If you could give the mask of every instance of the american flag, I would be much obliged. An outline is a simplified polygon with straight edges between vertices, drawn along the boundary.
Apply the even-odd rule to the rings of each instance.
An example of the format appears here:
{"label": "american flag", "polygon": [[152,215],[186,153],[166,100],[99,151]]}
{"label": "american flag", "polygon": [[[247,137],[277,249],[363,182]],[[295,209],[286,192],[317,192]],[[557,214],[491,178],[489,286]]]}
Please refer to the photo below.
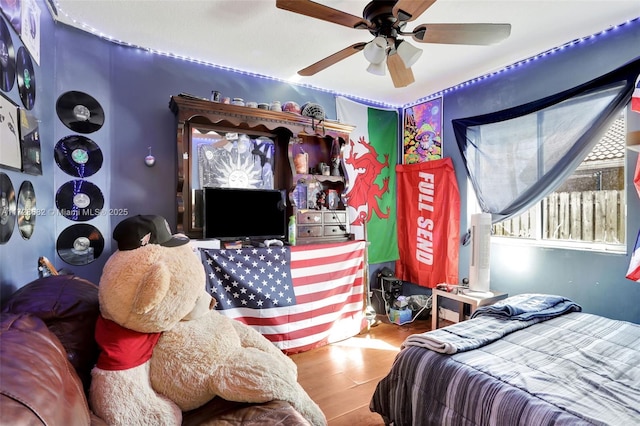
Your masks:
{"label": "american flag", "polygon": [[640,113],[640,76],[636,82],[636,86],[634,91],[632,95],[631,104],[631,110]]}
{"label": "american flag", "polygon": [[358,334],[366,323],[363,313],[364,303],[364,263],[365,241],[285,247],[274,246],[263,248],[221,249],[199,249],[207,275],[207,290],[217,301],[216,308],[223,314],[252,326],[283,351],[290,354],[304,351]]}
{"label": "american flag", "polygon": [[631,258],[628,270],[626,276],[627,279],[634,281],[640,282],[640,230],[639,230],[634,249]]}

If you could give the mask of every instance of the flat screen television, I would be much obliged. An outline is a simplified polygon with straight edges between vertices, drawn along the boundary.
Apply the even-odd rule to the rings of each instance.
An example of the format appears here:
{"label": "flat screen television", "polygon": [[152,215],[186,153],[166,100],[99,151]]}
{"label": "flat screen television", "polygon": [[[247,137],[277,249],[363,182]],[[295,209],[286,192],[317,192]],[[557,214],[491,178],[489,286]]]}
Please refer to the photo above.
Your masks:
{"label": "flat screen television", "polygon": [[284,190],[228,188],[216,188],[206,187],[203,191],[203,228],[204,238],[216,238],[222,240],[248,240],[285,239],[287,226],[286,207],[286,194]]}

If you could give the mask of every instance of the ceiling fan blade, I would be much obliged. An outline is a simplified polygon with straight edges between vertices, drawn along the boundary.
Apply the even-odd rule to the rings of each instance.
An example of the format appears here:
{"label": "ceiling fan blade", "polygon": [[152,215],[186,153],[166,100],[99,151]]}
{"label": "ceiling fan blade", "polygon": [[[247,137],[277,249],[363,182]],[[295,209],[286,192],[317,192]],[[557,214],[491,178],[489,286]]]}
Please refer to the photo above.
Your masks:
{"label": "ceiling fan blade", "polygon": [[313,75],[346,58],[362,50],[367,43],[361,42],[360,43],[356,43],[333,54],[303,69],[297,72],[300,76],[309,76]]}
{"label": "ceiling fan blade", "polygon": [[391,51],[387,57],[387,66],[395,88],[405,87],[415,82],[415,79],[411,68],[406,68],[402,60],[398,54],[394,51]]}
{"label": "ceiling fan blade", "polygon": [[365,29],[371,26],[371,23],[362,18],[315,2],[310,0],[276,0],[276,7],[281,9],[334,23],[351,28]]}
{"label": "ceiling fan blade", "polygon": [[488,45],[495,44],[509,37],[511,30],[511,24],[465,23],[461,24],[435,24],[421,25],[415,28],[413,32],[413,40],[426,43],[451,44],[478,45]]}
{"label": "ceiling fan blade", "polygon": [[412,21],[416,19],[437,1],[435,0],[398,0],[394,6],[392,12],[395,17],[402,21]]}

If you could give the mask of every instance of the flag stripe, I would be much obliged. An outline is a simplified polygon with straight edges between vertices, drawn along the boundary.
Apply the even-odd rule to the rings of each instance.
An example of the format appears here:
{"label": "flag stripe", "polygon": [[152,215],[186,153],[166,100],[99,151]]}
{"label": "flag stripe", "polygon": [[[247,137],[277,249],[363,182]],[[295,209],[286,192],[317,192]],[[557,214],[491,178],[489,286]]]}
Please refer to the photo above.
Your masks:
{"label": "flag stripe", "polygon": [[364,257],[366,244],[363,240],[353,242],[302,246],[284,247],[275,249],[257,248],[238,250],[201,250],[208,278],[207,289],[218,302],[217,308],[220,313],[250,325],[287,353],[295,353],[357,334],[365,324],[363,315],[364,299]]}
{"label": "flag stripe", "polygon": [[636,282],[640,282],[640,230],[639,230],[635,245],[633,252],[631,256],[629,267],[626,276],[626,278]]}
{"label": "flag stripe", "polygon": [[636,86],[634,91],[632,95],[631,104],[631,110],[636,112],[640,112],[640,77],[636,82]]}

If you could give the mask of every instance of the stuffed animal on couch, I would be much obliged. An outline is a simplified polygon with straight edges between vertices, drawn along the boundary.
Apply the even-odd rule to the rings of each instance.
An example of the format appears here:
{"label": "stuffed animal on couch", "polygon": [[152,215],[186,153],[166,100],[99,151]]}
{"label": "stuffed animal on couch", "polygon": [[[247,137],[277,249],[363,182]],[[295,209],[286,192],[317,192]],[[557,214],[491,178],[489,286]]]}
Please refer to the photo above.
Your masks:
{"label": "stuffed animal on couch", "polygon": [[216,301],[205,291],[205,273],[199,257],[194,252],[186,236],[172,235],[166,220],[160,216],[140,215],[123,220],[116,226],[113,236],[119,248],[106,262],[99,284],[100,315],[96,327],[96,340],[101,348],[101,354],[93,371],[90,398],[93,411],[112,425],[180,425],[182,411],[193,410],[218,396],[231,401],[260,403],[275,400],[287,401],[314,426],[327,425],[323,413],[297,382],[297,368],[294,362],[254,329],[238,321],[226,317],[213,310]]}

